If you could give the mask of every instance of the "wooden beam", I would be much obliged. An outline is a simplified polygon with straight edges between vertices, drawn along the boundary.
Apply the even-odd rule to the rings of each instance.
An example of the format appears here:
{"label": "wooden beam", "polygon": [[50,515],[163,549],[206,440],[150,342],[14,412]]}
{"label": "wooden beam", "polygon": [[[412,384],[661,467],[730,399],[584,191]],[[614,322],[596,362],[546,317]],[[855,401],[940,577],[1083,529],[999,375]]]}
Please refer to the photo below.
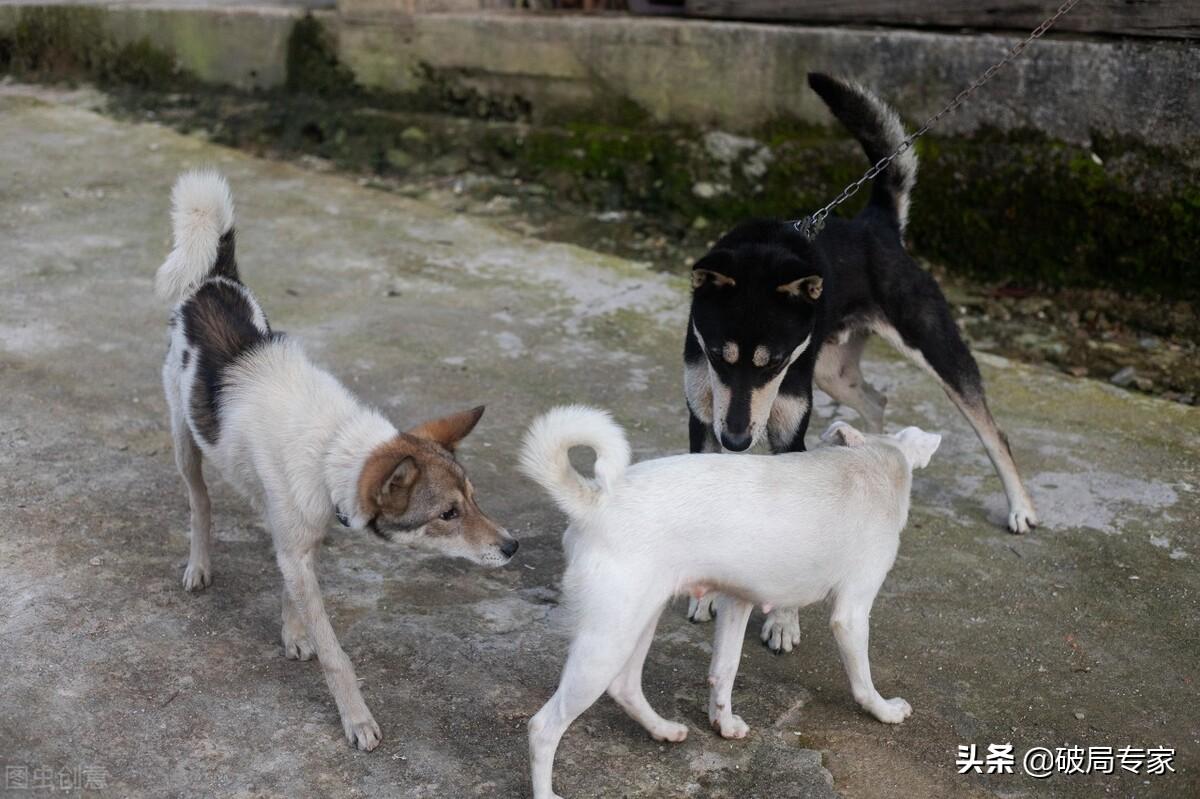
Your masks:
{"label": "wooden beam", "polygon": [[[885,25],[918,28],[965,28],[1013,31],[1031,30],[1058,7],[1056,0],[686,0],[688,16],[712,18],[780,21],[815,24]],[[1200,2],[1196,0],[1084,0],[1060,20],[1054,30],[1079,33],[1186,39],[1200,39]]]}

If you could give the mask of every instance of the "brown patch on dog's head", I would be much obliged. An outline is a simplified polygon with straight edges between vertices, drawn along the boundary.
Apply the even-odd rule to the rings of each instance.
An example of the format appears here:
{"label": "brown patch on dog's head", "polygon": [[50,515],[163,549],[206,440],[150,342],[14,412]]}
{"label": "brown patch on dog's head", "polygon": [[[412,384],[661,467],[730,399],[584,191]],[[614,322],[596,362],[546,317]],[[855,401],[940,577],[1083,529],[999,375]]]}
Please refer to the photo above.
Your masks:
{"label": "brown patch on dog's head", "polygon": [[453,556],[463,557],[481,564],[497,566],[506,563],[517,550],[517,542],[501,527],[484,514],[475,501],[474,490],[462,467],[455,459],[453,449],[473,428],[483,413],[480,407],[422,424],[406,433],[400,433],[371,452],[360,474],[357,497],[361,512],[370,519],[368,527],[379,536],[390,541],[402,541]]}

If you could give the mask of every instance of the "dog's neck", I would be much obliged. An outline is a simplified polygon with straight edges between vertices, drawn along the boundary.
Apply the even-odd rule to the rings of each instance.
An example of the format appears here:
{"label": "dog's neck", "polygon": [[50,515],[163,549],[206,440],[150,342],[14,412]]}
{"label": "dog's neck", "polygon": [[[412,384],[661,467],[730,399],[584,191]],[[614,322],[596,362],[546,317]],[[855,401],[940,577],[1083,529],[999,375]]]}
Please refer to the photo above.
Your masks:
{"label": "dog's neck", "polygon": [[330,443],[324,457],[323,470],[334,513],[342,523],[353,529],[364,529],[371,520],[360,508],[358,496],[359,480],[364,463],[373,450],[398,434],[397,428],[376,412],[364,409],[339,426]]}

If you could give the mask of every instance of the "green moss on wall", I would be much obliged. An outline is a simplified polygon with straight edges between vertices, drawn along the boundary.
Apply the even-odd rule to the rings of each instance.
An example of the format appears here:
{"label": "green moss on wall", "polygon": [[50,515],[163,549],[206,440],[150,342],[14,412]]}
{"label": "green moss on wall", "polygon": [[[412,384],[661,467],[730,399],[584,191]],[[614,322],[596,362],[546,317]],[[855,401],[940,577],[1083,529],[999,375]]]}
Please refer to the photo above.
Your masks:
{"label": "green moss on wall", "polygon": [[914,248],[958,270],[993,279],[1007,275],[1018,281],[1061,286],[1105,285],[1137,291],[1146,290],[1196,299],[1195,253],[1200,251],[1200,196],[1171,154],[1128,145],[1106,160],[1102,143],[1093,152],[1032,135],[1014,136],[986,132],[969,139],[931,139],[922,148],[922,168],[910,225]]}
{"label": "green moss on wall", "polygon": [[288,91],[326,97],[343,97],[357,93],[357,86],[351,71],[338,60],[334,43],[327,28],[311,15],[306,15],[294,25],[287,43],[286,78],[285,86]]}
{"label": "green moss on wall", "polygon": [[165,90],[190,85],[193,81],[177,68],[174,58],[144,39],[121,45],[104,36],[103,15],[98,9],[55,7],[23,7],[12,29],[0,35],[0,68],[27,79],[50,80],[88,79],[104,86],[129,87],[146,90]]}

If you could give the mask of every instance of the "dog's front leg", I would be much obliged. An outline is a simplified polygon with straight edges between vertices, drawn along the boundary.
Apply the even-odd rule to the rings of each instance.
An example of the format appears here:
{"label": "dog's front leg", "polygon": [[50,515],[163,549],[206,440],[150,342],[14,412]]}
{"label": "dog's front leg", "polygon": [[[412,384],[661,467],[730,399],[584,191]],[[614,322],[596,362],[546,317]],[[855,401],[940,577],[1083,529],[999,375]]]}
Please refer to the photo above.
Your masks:
{"label": "dog's front leg", "polygon": [[302,620],[321,665],[328,685],[334,697],[347,739],[359,749],[370,751],[377,747],[381,739],[381,732],[361,694],[353,667],[347,655],[341,648],[325,611],[315,571],[314,546],[300,553],[278,548],[277,558],[293,608]]}
{"label": "dog's front leg", "polygon": [[[774,454],[805,451],[805,438],[811,415],[811,391],[805,392],[801,386],[788,386],[788,391],[781,390],[772,407],[768,423],[768,441]],[[761,641],[776,654],[790,653],[800,640],[798,608],[779,607],[768,614],[761,629]]]}
{"label": "dog's front leg", "polygon": [[722,595],[718,598],[718,613],[708,680],[710,687],[709,714],[710,722],[724,738],[743,738],[749,733],[749,727],[741,718],[731,712],[732,690],[738,668],[746,626],[753,607],[752,603]]}
{"label": "dog's front leg", "polygon": [[[700,419],[689,406],[689,444],[691,453],[712,452],[720,452],[721,448],[711,424]],[[692,623],[703,623],[711,621],[715,617],[714,602],[717,596],[711,592],[699,597],[689,597],[687,617]]]}
{"label": "dog's front leg", "polygon": [[760,636],[764,645],[777,654],[789,653],[800,641],[799,617],[797,608],[776,608],[769,613],[764,621]]}
{"label": "dog's front leg", "polygon": [[711,424],[702,420],[696,416],[689,406],[689,448],[691,453],[714,452],[720,452],[721,448]]}

